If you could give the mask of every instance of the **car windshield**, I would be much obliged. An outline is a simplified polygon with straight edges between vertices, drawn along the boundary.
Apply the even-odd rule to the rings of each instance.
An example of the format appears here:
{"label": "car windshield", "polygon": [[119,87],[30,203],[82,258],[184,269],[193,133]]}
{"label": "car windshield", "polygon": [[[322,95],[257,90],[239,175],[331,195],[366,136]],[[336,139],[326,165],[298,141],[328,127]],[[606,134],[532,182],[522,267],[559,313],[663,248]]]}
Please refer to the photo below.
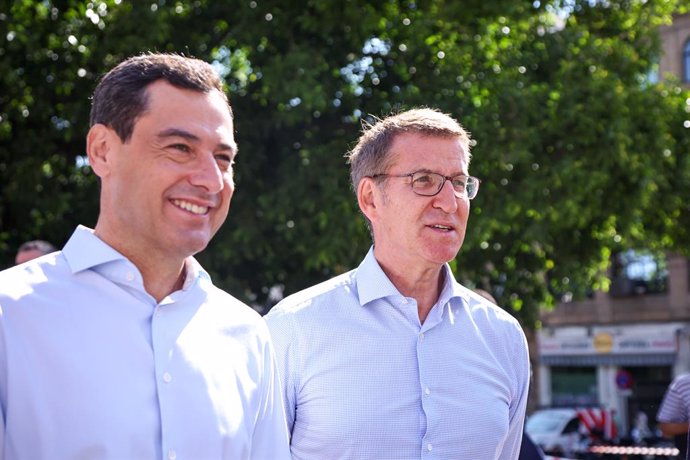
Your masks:
{"label": "car windshield", "polygon": [[544,433],[548,433],[558,431],[567,417],[565,414],[556,412],[546,411],[537,411],[527,419],[525,429],[529,434]]}

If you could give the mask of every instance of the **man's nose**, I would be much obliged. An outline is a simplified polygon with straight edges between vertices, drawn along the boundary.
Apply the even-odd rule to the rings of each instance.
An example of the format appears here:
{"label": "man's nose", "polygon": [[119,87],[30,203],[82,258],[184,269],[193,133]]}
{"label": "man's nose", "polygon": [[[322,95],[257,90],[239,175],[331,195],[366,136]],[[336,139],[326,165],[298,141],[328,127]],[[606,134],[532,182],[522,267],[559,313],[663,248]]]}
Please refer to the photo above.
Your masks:
{"label": "man's nose", "polygon": [[212,153],[211,153],[201,155],[193,167],[195,168],[190,177],[190,181],[193,185],[203,187],[210,193],[218,193],[224,188],[223,173]]}
{"label": "man's nose", "polygon": [[456,212],[458,208],[458,198],[450,180],[445,180],[442,186],[440,191],[434,198],[434,206],[441,209],[445,212],[450,214]]}

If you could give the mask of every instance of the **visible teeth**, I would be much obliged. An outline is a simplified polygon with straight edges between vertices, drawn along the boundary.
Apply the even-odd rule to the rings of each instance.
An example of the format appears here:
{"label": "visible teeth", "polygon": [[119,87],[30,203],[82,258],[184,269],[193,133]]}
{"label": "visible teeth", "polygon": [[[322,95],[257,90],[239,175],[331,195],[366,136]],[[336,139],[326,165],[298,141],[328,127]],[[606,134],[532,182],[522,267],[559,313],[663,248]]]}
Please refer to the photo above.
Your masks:
{"label": "visible teeth", "polygon": [[177,206],[194,214],[201,215],[206,214],[209,208],[208,207],[200,206],[185,201],[177,200],[173,200],[173,203]]}
{"label": "visible teeth", "polygon": [[433,225],[434,228],[445,230],[450,230],[451,228],[451,227],[440,225]]}

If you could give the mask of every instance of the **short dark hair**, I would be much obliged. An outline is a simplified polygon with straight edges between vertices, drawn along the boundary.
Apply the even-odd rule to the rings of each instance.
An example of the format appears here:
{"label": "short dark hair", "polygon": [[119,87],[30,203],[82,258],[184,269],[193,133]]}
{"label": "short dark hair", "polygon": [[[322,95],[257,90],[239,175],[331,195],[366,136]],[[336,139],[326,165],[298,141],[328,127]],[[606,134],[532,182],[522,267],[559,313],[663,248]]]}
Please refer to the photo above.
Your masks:
{"label": "short dark hair", "polygon": [[46,241],[42,240],[32,240],[24,243],[19,246],[17,253],[32,250],[37,250],[44,254],[48,254],[53,252],[57,250],[52,244]]}
{"label": "short dark hair", "polygon": [[231,118],[232,111],[220,77],[210,64],[195,58],[170,53],[146,53],[126,59],[108,72],[102,77],[93,94],[90,121],[90,125],[103,124],[114,130],[123,142],[128,141],[132,134],[136,121],[148,108],[148,94],[146,90],[149,84],[159,80],[164,80],[175,87],[207,93],[217,89],[227,103]]}

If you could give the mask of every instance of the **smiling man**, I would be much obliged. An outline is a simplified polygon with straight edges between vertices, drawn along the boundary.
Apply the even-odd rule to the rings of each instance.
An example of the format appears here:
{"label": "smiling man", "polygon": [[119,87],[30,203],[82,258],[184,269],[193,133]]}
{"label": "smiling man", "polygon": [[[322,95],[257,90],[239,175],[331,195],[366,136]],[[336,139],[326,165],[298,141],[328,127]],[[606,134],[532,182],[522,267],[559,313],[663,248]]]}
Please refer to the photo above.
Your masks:
{"label": "smiling man", "polygon": [[193,255],[204,249],[226,219],[234,189],[233,164],[236,154],[232,112],[220,80],[210,65],[195,59],[169,54],[148,54],[127,59],[104,76],[94,92],[86,147],[90,165],[101,181],[100,212],[94,231],[79,225],[63,250],[0,273],[0,458],[197,459],[246,459],[269,460],[289,458],[288,440],[274,354],[265,322],[252,310],[215,286]]}
{"label": "smiling man", "polygon": [[526,340],[518,323],[508,313],[456,282],[448,263],[455,258],[463,243],[472,200],[476,195],[481,181],[469,175],[469,135],[453,118],[432,109],[416,109],[394,115],[367,127],[349,156],[352,182],[360,208],[370,226],[374,244],[357,269],[284,299],[267,314],[282,374],[292,454],[295,459],[501,459],[518,459],[528,392],[529,366]]}

